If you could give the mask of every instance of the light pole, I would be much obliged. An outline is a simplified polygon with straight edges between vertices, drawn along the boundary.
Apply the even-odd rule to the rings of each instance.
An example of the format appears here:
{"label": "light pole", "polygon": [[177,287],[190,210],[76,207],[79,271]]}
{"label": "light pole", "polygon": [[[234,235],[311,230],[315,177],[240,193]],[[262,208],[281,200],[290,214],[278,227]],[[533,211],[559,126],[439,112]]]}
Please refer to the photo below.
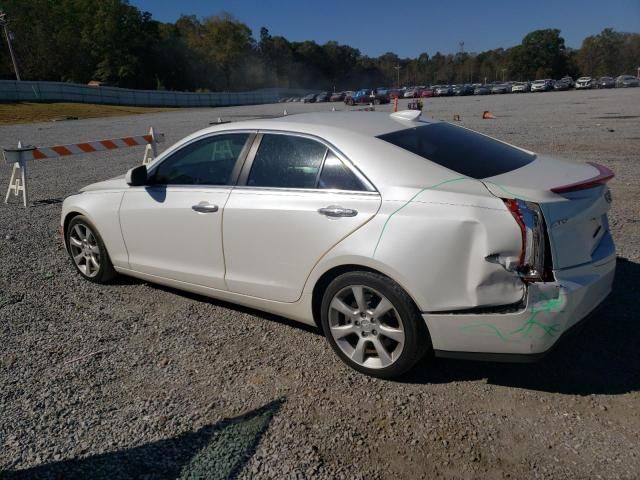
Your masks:
{"label": "light pole", "polygon": [[400,88],[400,69],[402,68],[399,64],[393,67],[396,70],[397,74],[397,88]]}
{"label": "light pole", "polygon": [[506,68],[502,68],[502,80],[503,84],[505,80],[505,76]]}
{"label": "light pole", "polygon": [[16,78],[19,82],[21,80],[18,69],[11,42],[11,35],[7,27],[8,21],[6,18],[6,13],[0,11],[0,24],[3,28],[8,46],[10,55],[13,65]]}

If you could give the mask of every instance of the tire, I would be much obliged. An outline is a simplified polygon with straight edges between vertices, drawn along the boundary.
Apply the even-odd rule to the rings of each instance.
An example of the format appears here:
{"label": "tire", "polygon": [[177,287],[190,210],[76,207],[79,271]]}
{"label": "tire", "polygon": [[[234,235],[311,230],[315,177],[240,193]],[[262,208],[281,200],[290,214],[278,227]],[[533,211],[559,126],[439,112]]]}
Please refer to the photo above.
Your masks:
{"label": "tire", "polygon": [[67,227],[65,233],[65,243],[70,257],[77,271],[86,279],[95,283],[105,283],[114,278],[116,274],[106,248],[102,239],[94,225],[83,214],[72,218]]}
{"label": "tire", "polygon": [[[431,341],[425,324],[417,308],[411,298],[397,283],[382,275],[370,272],[350,272],[339,276],[330,283],[324,293],[321,306],[321,323],[323,331],[330,345],[341,360],[355,370],[371,376],[388,379],[402,375],[413,367],[431,347]],[[364,312],[358,306],[357,295],[365,305]],[[377,315],[376,311],[385,301],[383,309]]]}
{"label": "tire", "polygon": [[381,100],[377,98],[375,100],[374,98],[374,103],[375,105],[379,105],[381,104]]}

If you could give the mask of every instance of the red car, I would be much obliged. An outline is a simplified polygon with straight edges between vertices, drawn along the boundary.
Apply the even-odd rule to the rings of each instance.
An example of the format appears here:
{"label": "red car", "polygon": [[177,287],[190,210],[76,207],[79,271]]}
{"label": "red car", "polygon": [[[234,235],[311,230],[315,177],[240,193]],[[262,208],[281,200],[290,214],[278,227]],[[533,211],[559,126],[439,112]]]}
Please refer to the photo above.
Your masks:
{"label": "red car", "polygon": [[421,98],[433,97],[434,95],[434,93],[432,89],[430,88],[426,88],[421,90],[420,95]]}

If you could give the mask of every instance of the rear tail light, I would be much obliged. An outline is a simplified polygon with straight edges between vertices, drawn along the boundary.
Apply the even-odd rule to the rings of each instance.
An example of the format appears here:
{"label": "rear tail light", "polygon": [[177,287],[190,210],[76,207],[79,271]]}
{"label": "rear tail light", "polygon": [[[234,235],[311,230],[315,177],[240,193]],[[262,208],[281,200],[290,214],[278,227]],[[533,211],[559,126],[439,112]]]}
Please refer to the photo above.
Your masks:
{"label": "rear tail light", "polygon": [[553,280],[553,275],[551,271],[551,261],[548,241],[544,219],[542,212],[538,204],[515,199],[502,199],[519,226],[521,232],[522,244],[519,262],[515,269],[520,276],[526,281],[532,282]]}
{"label": "rear tail light", "polygon": [[598,170],[598,175],[580,182],[565,185],[551,188],[551,191],[559,194],[582,190],[605,184],[614,177],[613,171],[606,167],[592,162],[586,162]]}

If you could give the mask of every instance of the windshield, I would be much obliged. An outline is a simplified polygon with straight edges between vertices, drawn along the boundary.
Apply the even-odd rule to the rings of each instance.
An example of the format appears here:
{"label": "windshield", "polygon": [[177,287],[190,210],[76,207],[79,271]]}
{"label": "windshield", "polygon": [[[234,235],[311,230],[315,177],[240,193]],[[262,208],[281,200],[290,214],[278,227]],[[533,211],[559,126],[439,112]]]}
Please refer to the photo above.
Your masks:
{"label": "windshield", "polygon": [[435,123],[397,131],[379,136],[380,139],[411,152],[437,164],[469,177],[480,179],[499,175],[522,167],[532,162],[536,156],[478,133],[446,123]]}

